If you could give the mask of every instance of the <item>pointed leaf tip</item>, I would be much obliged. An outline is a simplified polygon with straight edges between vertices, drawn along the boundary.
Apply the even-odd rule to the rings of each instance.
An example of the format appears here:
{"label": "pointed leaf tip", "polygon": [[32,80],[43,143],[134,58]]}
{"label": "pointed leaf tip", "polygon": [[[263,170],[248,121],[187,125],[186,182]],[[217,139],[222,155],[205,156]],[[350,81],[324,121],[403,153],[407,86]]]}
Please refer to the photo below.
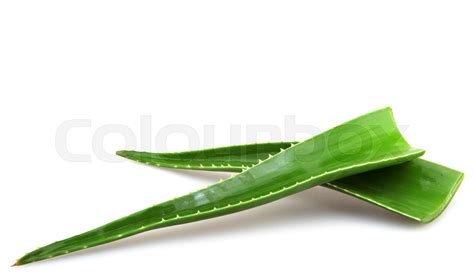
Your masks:
{"label": "pointed leaf tip", "polygon": [[118,150],[117,152],[116,150],[116,155],[120,156],[124,156],[125,155],[125,151],[123,150]]}

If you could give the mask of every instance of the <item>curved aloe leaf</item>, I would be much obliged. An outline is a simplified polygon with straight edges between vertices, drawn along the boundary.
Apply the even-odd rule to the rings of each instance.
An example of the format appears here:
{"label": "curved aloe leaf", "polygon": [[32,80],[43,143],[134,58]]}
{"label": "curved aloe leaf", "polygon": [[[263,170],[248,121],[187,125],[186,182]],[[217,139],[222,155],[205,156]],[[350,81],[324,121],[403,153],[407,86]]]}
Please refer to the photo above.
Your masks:
{"label": "curved aloe leaf", "polygon": [[[384,208],[424,223],[430,222],[440,215],[449,203],[461,182],[464,173],[418,158],[411,161],[398,165],[367,172],[325,183],[321,186],[339,191],[372,203]],[[117,155],[139,162],[151,165],[171,168],[216,171],[227,171],[238,172],[244,170],[273,155],[292,146],[296,142],[277,142],[271,143],[253,144],[174,153],[154,153],[122,150],[117,152]]]}
{"label": "curved aloe leaf", "polygon": [[422,155],[425,151],[412,148],[403,138],[397,128],[390,109],[386,108],[362,116],[293,146],[228,179],[187,195],[173,199],[135,213],[79,235],[45,246],[27,254],[16,262],[19,265],[54,257],[125,238],[149,230],[196,221],[237,212],[271,202],[319,184],[335,180],[352,175],[409,161]]}

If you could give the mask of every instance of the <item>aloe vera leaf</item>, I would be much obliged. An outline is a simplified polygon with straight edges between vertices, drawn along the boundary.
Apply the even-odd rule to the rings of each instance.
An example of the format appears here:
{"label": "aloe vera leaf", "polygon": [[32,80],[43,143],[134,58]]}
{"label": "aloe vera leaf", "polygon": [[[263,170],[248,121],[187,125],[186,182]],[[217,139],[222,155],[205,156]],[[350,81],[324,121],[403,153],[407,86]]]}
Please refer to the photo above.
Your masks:
{"label": "aloe vera leaf", "polygon": [[[372,203],[379,206],[424,223],[428,223],[440,215],[449,203],[461,182],[464,173],[418,158],[411,161],[398,165],[358,174],[322,184],[321,186],[339,191]],[[123,150],[116,153],[122,157],[150,165],[173,168],[215,171],[227,171],[238,172],[244,170],[273,155],[295,144],[295,142],[277,142],[273,143],[261,143],[173,153],[153,153]]]}
{"label": "aloe vera leaf", "polygon": [[58,256],[121,239],[149,230],[211,218],[244,210],[274,201],[309,188],[315,185],[331,181],[355,174],[402,163],[421,156],[425,150],[412,148],[403,138],[396,125],[390,108],[386,108],[359,117],[293,146],[232,177],[200,190],[151,207],[122,218],[87,232],[56,242],[30,252],[17,261],[16,266]]}

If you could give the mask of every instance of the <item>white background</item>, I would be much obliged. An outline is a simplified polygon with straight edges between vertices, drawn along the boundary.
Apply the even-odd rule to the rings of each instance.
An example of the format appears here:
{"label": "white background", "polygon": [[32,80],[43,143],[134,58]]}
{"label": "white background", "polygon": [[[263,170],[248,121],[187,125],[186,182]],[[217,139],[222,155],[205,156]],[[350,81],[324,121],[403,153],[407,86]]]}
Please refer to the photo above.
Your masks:
{"label": "white background", "polygon": [[[474,92],[474,9],[472,1],[70,1],[17,1],[0,3],[0,28],[1,198],[0,278],[82,278],[86,276],[124,278],[244,278],[261,276],[275,278],[324,278],[328,277],[401,278],[474,278],[472,269],[474,193],[472,185],[472,102],[470,97]],[[152,168],[129,162],[111,163],[100,159],[93,151],[93,136],[103,125],[122,124],[131,129],[140,149],[146,149],[162,128],[172,124],[190,125],[200,137],[197,146],[230,144],[230,124],[242,128],[241,142],[247,142],[246,127],[257,124],[276,125],[282,131],[280,139],[287,139],[283,132],[285,116],[294,116],[298,124],[313,125],[323,130],[362,114],[391,105],[399,124],[408,127],[404,134],[412,145],[427,149],[426,158],[465,172],[466,177],[452,203],[441,217],[429,225],[422,225],[337,192],[315,188],[258,208],[221,218],[149,232],[108,245],[21,267],[9,268],[15,259],[34,248],[79,233],[130,213],[208,185],[227,174],[181,172]],[[90,154],[90,162],[75,163],[62,159],[56,151],[55,135],[60,124],[71,119],[90,119],[92,126],[70,130],[67,142],[70,152]],[[167,138],[167,150],[186,150],[191,146],[184,134],[174,134]],[[108,134],[102,143],[108,153],[126,147],[121,134]],[[151,139],[140,130],[140,118],[143,114],[152,118]],[[203,125],[214,126],[214,143],[204,140]],[[257,141],[269,141],[270,137],[262,132]],[[298,134],[297,139],[307,138],[308,134]]]}

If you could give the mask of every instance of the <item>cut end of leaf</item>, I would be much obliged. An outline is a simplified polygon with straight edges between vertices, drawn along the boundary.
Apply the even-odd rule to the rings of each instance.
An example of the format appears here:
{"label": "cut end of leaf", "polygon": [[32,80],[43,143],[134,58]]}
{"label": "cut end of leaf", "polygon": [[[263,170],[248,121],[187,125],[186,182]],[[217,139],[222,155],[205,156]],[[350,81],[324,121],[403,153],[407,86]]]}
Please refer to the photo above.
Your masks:
{"label": "cut end of leaf", "polygon": [[464,173],[460,172],[459,173],[458,178],[452,187],[450,191],[443,202],[442,202],[437,210],[432,214],[419,221],[425,224],[426,224],[431,222],[441,215],[442,211],[443,213],[450,203],[462,182],[464,178]]}

